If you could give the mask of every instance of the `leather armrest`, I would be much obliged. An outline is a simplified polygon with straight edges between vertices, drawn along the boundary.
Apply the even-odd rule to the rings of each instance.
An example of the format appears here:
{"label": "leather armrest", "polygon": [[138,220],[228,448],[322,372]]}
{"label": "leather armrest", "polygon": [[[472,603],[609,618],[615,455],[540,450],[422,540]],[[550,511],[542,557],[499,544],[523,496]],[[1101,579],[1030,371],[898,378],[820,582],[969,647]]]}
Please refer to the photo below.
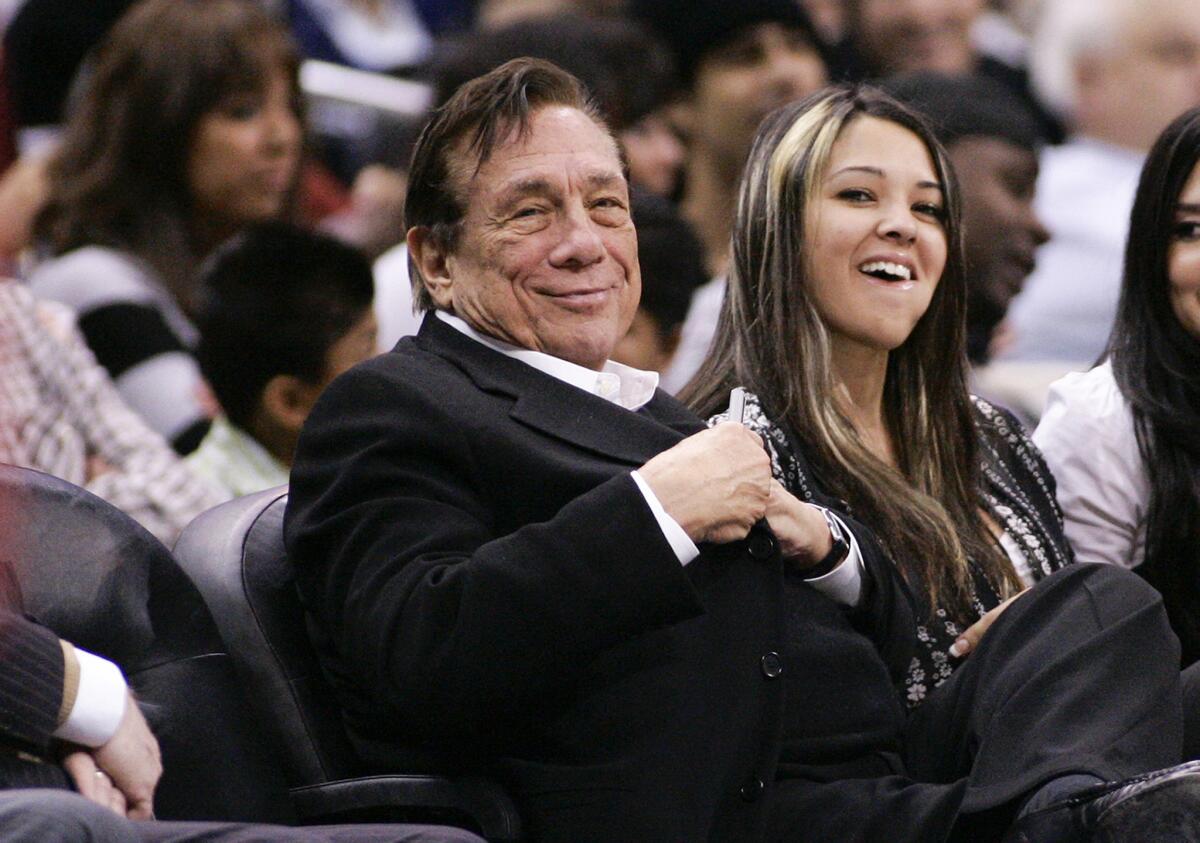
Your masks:
{"label": "leather armrest", "polygon": [[490,841],[509,843],[520,839],[520,821],[515,806],[506,793],[492,782],[471,778],[452,779],[436,776],[410,775],[377,775],[297,787],[290,790],[296,813],[304,824],[314,824],[353,821],[395,822],[406,821],[439,822],[471,828]]}

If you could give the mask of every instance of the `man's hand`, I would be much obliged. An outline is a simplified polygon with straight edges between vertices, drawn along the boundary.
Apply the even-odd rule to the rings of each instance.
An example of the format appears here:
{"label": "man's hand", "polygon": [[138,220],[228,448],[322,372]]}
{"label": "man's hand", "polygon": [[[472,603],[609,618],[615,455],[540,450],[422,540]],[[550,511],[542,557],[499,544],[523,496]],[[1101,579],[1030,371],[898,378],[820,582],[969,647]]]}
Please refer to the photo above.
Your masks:
{"label": "man's hand", "polygon": [[131,692],[127,699],[124,714],[116,732],[107,743],[93,751],[92,755],[98,768],[110,777],[114,786],[123,794],[127,809],[127,816],[132,819],[153,819],[153,795],[162,770],[159,746],[148,726]]}
{"label": "man's hand", "polygon": [[826,557],[832,549],[833,539],[828,524],[819,509],[794,497],[777,481],[772,479],[766,514],[768,522],[780,544],[781,555],[801,569],[809,568]]}
{"label": "man's hand", "polygon": [[67,755],[63,760],[62,764],[74,783],[79,793],[86,798],[112,811],[122,818],[126,816],[127,803],[124,796],[107,774],[97,768],[92,756],[87,750],[77,750]]}
{"label": "man's hand", "polygon": [[647,462],[638,471],[664,508],[694,542],[726,543],[744,538],[754,524],[766,514],[771,485],[770,461],[759,437],[739,423],[727,422],[693,435]]}
{"label": "man's hand", "polygon": [[1021,591],[1001,603],[986,613],[959,636],[950,649],[950,654],[957,658],[963,658],[976,649],[984,634],[1009,605],[1026,592]]}

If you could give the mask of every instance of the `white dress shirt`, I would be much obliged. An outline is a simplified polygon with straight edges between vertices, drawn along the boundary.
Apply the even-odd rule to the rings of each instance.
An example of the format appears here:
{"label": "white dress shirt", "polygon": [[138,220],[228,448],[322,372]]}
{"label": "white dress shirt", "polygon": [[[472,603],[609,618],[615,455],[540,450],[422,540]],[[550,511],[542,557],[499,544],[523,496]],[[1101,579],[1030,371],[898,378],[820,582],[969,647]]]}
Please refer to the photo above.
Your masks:
{"label": "white dress shirt", "polygon": [[1106,362],[1088,372],[1070,374],[1052,385],[1045,412],[1032,438],[1041,451],[1057,482],[1057,498],[1064,515],[1064,531],[1080,562],[1104,562],[1134,568],[1144,560],[1146,520],[1151,484],[1136,441],[1132,414],[1115,381],[1110,363]]}
{"label": "white dress shirt", "polygon": [[115,733],[123,717],[128,698],[126,682],[119,668],[114,663],[78,648],[68,647],[77,661],[79,669],[79,682],[74,701],[66,719],[52,734],[58,739],[93,748],[103,746]]}
{"label": "white dress shirt", "polygon": [[[635,412],[653,398],[658,385],[658,373],[639,370],[613,361],[607,361],[599,372],[538,351],[517,347],[481,333],[459,317],[438,309],[435,316],[463,334],[504,355],[520,361],[559,380]],[[840,565],[826,575],[806,581],[812,586],[838,602],[847,605],[856,605],[861,595],[861,554],[853,535],[835,514],[830,513],[849,538],[850,553]],[[683,566],[699,556],[699,549],[682,528],[666,511],[636,469],[631,475],[665,537]]]}

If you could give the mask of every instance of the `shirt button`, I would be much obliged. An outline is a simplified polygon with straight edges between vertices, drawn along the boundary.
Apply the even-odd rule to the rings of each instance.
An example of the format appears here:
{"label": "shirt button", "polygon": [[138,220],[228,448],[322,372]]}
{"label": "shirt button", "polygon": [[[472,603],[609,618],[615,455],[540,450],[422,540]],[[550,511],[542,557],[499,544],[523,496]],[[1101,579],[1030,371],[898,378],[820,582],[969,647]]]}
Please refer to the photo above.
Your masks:
{"label": "shirt button", "polygon": [[765,788],[764,782],[760,779],[756,778],[745,783],[740,790],[740,795],[743,800],[747,802],[756,802],[761,796]]}
{"label": "shirt button", "polygon": [[770,652],[761,657],[760,663],[761,669],[765,677],[769,679],[775,679],[782,675],[783,669],[782,661],[778,653],[774,652]]}
{"label": "shirt button", "polygon": [[775,540],[767,533],[760,530],[753,530],[748,538],[747,547],[748,552],[754,559],[764,560],[770,557],[775,551]]}

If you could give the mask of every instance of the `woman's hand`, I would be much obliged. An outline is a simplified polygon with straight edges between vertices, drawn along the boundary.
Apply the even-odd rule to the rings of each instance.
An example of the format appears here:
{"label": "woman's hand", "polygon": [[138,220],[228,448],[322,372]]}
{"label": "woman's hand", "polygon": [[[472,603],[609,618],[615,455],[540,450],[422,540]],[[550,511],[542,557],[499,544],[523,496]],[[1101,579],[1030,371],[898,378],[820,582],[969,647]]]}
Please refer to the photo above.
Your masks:
{"label": "woman's hand", "polygon": [[766,519],[779,542],[782,556],[802,570],[811,567],[827,556],[832,549],[833,539],[824,516],[819,509],[795,498],[776,480],[772,479],[766,512]]}
{"label": "woman's hand", "polygon": [[1004,610],[1013,602],[1026,592],[1021,591],[1001,603],[986,613],[959,636],[950,648],[950,655],[956,658],[963,658],[975,650],[983,636]]}

